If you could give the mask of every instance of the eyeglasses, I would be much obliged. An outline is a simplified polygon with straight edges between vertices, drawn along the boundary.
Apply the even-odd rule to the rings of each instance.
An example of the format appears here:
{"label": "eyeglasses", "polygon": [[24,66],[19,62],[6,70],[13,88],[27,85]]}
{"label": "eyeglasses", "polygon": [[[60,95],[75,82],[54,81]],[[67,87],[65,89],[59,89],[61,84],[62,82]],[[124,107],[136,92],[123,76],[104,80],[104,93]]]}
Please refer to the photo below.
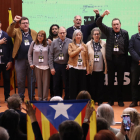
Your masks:
{"label": "eyeglasses", "polygon": [[22,22],[24,23],[20,23],[23,24],[30,24],[27,22]]}
{"label": "eyeglasses", "polygon": [[95,36],[99,36],[101,34],[94,34]]}
{"label": "eyeglasses", "polygon": [[38,33],[38,37],[42,37],[43,39],[44,35],[39,35]]}
{"label": "eyeglasses", "polygon": [[62,34],[61,35],[66,33],[67,32],[62,32],[58,34]]}

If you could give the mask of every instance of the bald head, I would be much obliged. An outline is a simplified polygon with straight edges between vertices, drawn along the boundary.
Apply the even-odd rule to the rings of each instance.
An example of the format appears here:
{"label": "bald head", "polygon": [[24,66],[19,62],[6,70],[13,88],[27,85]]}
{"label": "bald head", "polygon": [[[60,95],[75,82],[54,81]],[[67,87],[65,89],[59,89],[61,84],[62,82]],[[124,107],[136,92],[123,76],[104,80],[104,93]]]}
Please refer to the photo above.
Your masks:
{"label": "bald head", "polygon": [[61,26],[59,29],[58,34],[59,38],[63,41],[65,40],[67,32],[66,34],[66,28]]}
{"label": "bald head", "polygon": [[0,127],[0,140],[9,140],[9,135],[6,129],[2,127]]}
{"label": "bald head", "polygon": [[81,25],[82,21],[82,17],[78,15],[76,17],[75,15],[73,22],[74,22],[74,26],[77,28],[79,28]]}

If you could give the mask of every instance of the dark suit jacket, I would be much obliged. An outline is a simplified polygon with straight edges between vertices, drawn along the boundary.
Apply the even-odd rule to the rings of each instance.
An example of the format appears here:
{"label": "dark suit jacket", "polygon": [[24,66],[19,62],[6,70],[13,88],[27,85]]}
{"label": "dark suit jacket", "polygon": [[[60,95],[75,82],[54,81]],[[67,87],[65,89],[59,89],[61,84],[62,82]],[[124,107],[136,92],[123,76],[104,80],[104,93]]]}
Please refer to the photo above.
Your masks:
{"label": "dark suit jacket", "polygon": [[[99,17],[97,20],[97,22],[96,22],[101,31],[107,36],[106,45],[106,59],[108,60],[112,60],[112,56],[114,43],[114,38],[115,34],[114,30],[110,27],[107,26],[102,23],[103,17]],[[124,43],[124,48],[126,57],[128,56],[128,52],[129,40],[128,32],[125,30],[121,29],[121,32],[120,30],[122,37],[123,35]]]}
{"label": "dark suit jacket", "polygon": [[5,37],[7,41],[6,44],[2,44],[0,45],[3,49],[3,56],[1,58],[1,62],[7,64],[7,63],[12,61],[13,60],[12,57],[13,45],[11,37],[9,37],[7,33],[3,31],[2,32],[2,36],[0,38],[1,39]]}
{"label": "dark suit jacket", "polygon": [[[98,20],[99,15],[96,15],[96,18],[94,23],[87,25],[81,25],[81,31],[83,34],[83,42],[86,44],[88,40],[88,36],[91,34],[91,30],[96,27],[97,27],[96,22],[97,18]],[[73,26],[67,29],[67,36],[65,37],[72,39],[73,33],[74,31]]]}

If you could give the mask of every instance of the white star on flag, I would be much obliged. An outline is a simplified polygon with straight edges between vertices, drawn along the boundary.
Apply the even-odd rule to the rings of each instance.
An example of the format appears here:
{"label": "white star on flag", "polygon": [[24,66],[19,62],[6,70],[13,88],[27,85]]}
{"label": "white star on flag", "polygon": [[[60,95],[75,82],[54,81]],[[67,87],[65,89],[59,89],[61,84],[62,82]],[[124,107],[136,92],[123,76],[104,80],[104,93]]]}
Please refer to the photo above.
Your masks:
{"label": "white star on flag", "polygon": [[56,110],[55,116],[54,119],[55,119],[62,114],[64,116],[69,119],[67,112],[67,110],[73,105],[71,104],[67,104],[59,103],[56,105],[48,105],[50,106],[54,109]]}

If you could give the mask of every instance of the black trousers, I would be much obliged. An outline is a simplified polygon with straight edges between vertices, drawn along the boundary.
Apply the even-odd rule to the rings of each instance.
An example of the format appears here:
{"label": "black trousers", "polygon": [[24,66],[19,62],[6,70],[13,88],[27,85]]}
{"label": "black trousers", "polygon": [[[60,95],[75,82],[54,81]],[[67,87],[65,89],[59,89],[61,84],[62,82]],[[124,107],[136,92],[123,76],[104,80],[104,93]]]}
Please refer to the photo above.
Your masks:
{"label": "black trousers", "polygon": [[54,76],[53,74],[53,86],[54,96],[62,96],[62,79],[65,85],[65,99],[69,99],[69,77],[68,77],[69,75],[67,70],[66,69],[66,64],[62,64],[54,63],[54,68],[56,72]]}
{"label": "black trousers", "polygon": [[126,64],[126,59],[125,55],[121,55],[117,56],[113,56],[112,58],[112,61],[108,61],[107,59],[108,75],[108,89],[109,101],[114,101],[114,84],[115,76],[115,72],[117,72],[117,79],[118,83],[117,88],[117,100],[119,101],[123,101],[123,92],[122,94],[123,87],[124,75],[124,71]]}
{"label": "black trousers", "polygon": [[6,70],[6,64],[0,64],[0,74],[2,72],[4,83],[4,88],[5,102],[6,100],[10,95],[10,70]]}
{"label": "black trousers", "polygon": [[133,62],[132,61],[131,68],[131,86],[132,100],[135,101],[139,101],[140,95],[140,91],[138,86],[140,74],[140,65],[137,64],[139,63]]}
{"label": "black trousers", "polygon": [[104,88],[104,83],[105,75],[103,71],[99,72],[92,72],[92,75],[90,75],[90,90],[91,98],[96,102],[103,102],[104,96],[103,90]]}
{"label": "black trousers", "polygon": [[70,68],[69,71],[69,89],[70,99],[76,99],[77,96],[80,91],[85,90],[86,90],[86,70],[80,70],[72,68]]}

